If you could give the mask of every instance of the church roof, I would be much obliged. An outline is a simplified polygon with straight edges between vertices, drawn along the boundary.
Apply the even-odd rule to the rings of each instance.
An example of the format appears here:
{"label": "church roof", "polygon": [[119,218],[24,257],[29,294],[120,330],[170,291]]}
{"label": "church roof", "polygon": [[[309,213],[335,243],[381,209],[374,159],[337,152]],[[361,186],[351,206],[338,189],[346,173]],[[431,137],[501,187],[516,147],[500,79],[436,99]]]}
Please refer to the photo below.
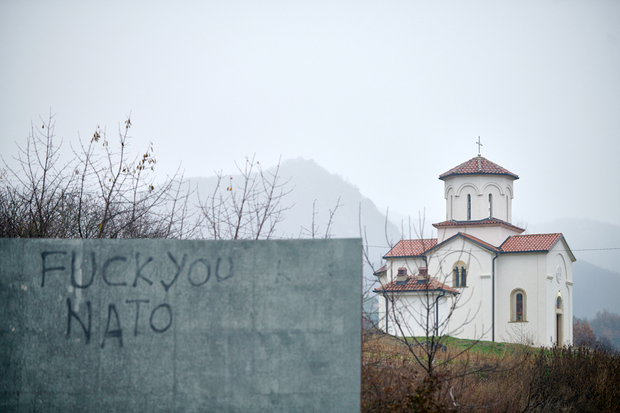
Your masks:
{"label": "church roof", "polygon": [[552,233],[548,234],[533,234],[512,236],[506,239],[500,248],[503,252],[545,252],[550,250],[562,237],[562,233]]}
{"label": "church roof", "polygon": [[481,156],[477,156],[459,165],[440,175],[439,179],[445,179],[452,176],[459,175],[473,175],[482,174],[501,175],[505,175],[514,179],[519,179],[519,176],[492,162]]}
{"label": "church roof", "polygon": [[427,280],[418,280],[417,276],[408,276],[406,283],[399,283],[395,280],[389,283],[376,288],[374,292],[378,293],[387,292],[393,293],[398,292],[414,292],[437,291],[446,291],[455,294],[459,294],[459,291],[431,277]]}
{"label": "church roof", "polygon": [[437,241],[436,237],[431,239],[419,239],[401,240],[382,258],[411,257],[418,257],[423,256],[424,252],[437,245]]}
{"label": "church roof", "polygon": [[388,266],[384,265],[378,269],[375,271],[374,271],[373,275],[378,276],[383,273],[386,273],[387,271],[387,267]]}
{"label": "church roof", "polygon": [[498,248],[489,243],[486,242],[478,238],[468,234],[459,232],[455,235],[454,236],[449,238],[446,242],[453,238],[457,236],[460,236],[471,241],[480,245],[490,250],[494,251],[498,251]]}
{"label": "church roof", "polygon": [[526,231],[521,228],[511,224],[505,221],[495,218],[484,218],[486,219],[471,221],[461,221],[453,220],[445,221],[438,223],[432,224],[435,228],[448,227],[471,226],[495,226],[499,225],[511,228],[521,232]]}
{"label": "church roof", "polygon": [[471,235],[459,232],[448,238],[427,251],[428,252],[435,249],[441,249],[445,245],[452,241],[456,238],[463,238],[468,240],[490,251],[495,252],[500,252],[500,249],[496,247],[491,244]]}
{"label": "church roof", "polygon": [[[565,237],[560,233],[518,235],[510,236],[503,242],[501,246],[497,247],[481,239],[465,233],[459,232],[438,244],[436,239],[423,239],[401,240],[382,258],[396,258],[421,257],[435,249],[439,249],[456,238],[460,237],[468,240],[492,252],[505,253],[549,252],[558,242]],[[385,266],[375,272],[375,275],[386,269]],[[567,244],[566,246],[572,258],[574,258]]]}

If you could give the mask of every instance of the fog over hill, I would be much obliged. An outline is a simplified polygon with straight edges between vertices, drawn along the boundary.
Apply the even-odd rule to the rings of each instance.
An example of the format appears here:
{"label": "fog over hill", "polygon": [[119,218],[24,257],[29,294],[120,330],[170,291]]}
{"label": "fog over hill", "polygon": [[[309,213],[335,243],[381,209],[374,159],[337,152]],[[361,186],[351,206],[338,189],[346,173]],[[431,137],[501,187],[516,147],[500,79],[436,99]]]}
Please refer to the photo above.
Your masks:
{"label": "fog over hill", "polygon": [[[284,205],[292,207],[285,212],[286,218],[278,225],[276,238],[310,238],[314,204],[315,237],[325,237],[330,211],[339,205],[334,215],[330,236],[334,238],[356,238],[360,236],[360,215],[371,257],[375,268],[381,265],[381,258],[389,249],[389,243],[395,244],[401,237],[401,230],[409,238],[409,217],[391,216],[386,225],[385,211],[379,211],[373,201],[361,194],[357,187],[336,174],[332,174],[312,160],[299,158],[282,161],[280,168],[281,183],[287,182],[286,187],[291,191],[283,200]],[[574,316],[591,318],[599,311],[606,309],[615,313],[620,313],[620,301],[614,297],[620,288],[619,260],[620,256],[620,248],[620,227],[587,219],[565,219],[542,224],[528,224],[527,233],[539,233],[562,232],[578,261],[573,265],[574,279]],[[190,179],[197,186],[202,198],[213,191],[216,184],[216,177]],[[418,214],[422,211],[410,211],[414,223],[418,226]],[[430,236],[431,221],[425,223],[425,236]],[[389,205],[389,194],[382,202]],[[403,222],[400,226],[393,224],[392,220]],[[233,176],[233,182],[239,182],[239,176]],[[369,275],[370,271],[367,267],[364,274]],[[273,172],[275,168],[267,170]]]}
{"label": "fog over hill", "polygon": [[618,289],[620,286],[620,274],[597,266],[582,260],[578,260],[573,264],[574,292],[573,296],[574,302],[574,316],[580,318],[585,318],[592,319],[600,311],[607,310],[613,313],[620,314],[620,300],[618,300]]}
{"label": "fog over hill", "polygon": [[[285,219],[278,224],[275,238],[312,238],[313,204],[314,204],[314,232],[317,239],[326,235],[330,212],[336,208],[329,236],[333,238],[360,238],[360,211],[361,213],[361,223],[369,249],[371,259],[376,269],[381,265],[381,256],[389,250],[388,239],[392,244],[400,240],[400,233],[397,227],[390,222],[386,222],[385,215],[377,209],[373,201],[361,194],[358,188],[338,175],[332,174],[312,160],[299,158],[281,161],[279,174],[281,183],[287,182],[285,188],[291,192],[283,198],[283,205],[291,207],[285,213]],[[201,199],[212,193],[218,180],[214,177],[191,178],[190,181],[197,186]],[[240,177],[233,175],[233,182],[240,183]],[[275,173],[275,166],[267,170]],[[193,201],[197,203],[197,196]]]}

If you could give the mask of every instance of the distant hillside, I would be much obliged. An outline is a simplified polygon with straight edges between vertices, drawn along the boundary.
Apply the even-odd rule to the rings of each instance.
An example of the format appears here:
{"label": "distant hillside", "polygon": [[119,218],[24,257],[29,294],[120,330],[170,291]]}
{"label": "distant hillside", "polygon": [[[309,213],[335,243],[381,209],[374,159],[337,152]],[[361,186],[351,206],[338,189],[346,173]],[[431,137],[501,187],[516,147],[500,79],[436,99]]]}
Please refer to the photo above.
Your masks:
{"label": "distant hillside", "polygon": [[[311,234],[314,202],[315,206],[315,237],[324,237],[329,219],[329,211],[335,208],[340,197],[339,206],[334,215],[330,237],[335,238],[360,238],[360,205],[362,225],[365,229],[372,259],[376,265],[380,265],[380,259],[389,249],[386,239],[386,222],[384,214],[380,212],[372,201],[360,193],[359,189],[339,176],[329,172],[312,160],[299,158],[283,161],[280,167],[281,182],[289,181],[287,187],[293,191],[284,199],[284,205],[293,206],[285,213],[286,219],[278,225],[277,238],[309,238]],[[189,179],[197,186],[202,199],[212,192],[216,183],[215,177]],[[387,237],[395,243],[400,239],[400,233],[394,224],[387,223]],[[233,176],[233,182],[239,182],[239,177]],[[274,168],[268,170],[273,172]]]}
{"label": "distant hillside", "polygon": [[592,319],[598,311],[602,312],[605,309],[613,313],[620,314],[620,301],[617,293],[620,288],[620,273],[607,270],[582,260],[578,260],[573,264],[574,286],[574,291],[573,295],[574,303],[574,316],[580,318],[585,318]]}

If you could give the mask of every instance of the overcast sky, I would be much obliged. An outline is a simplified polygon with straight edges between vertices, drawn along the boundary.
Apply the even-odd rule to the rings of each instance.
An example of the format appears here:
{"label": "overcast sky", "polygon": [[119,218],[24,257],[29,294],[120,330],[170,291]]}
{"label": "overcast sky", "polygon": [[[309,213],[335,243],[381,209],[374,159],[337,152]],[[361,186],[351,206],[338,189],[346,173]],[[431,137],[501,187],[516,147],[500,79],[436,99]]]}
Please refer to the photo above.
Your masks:
{"label": "overcast sky", "polygon": [[620,225],[620,1],[221,1],[213,2],[13,1],[0,2],[0,151],[5,158],[14,154],[40,116],[56,115],[56,133],[67,142],[90,137],[98,124],[112,136],[131,111],[135,151],[153,141],[159,173],[172,173],[180,163],[187,176],[210,176],[214,170],[233,171],[234,163],[254,154],[264,166],[274,165],[280,158],[309,158],[354,184],[381,208],[414,215],[425,208],[430,221],[444,220],[443,184],[438,175],[477,155],[476,139],[481,136],[483,156],[521,176],[515,184],[513,222],[518,224],[546,222],[558,218],[588,218]]}

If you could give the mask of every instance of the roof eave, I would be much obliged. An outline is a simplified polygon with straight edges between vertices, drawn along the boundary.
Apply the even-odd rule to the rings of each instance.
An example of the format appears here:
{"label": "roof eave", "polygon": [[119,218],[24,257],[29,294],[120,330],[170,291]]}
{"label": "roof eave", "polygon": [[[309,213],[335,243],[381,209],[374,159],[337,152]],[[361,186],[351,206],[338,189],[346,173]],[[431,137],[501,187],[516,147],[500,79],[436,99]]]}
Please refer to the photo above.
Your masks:
{"label": "roof eave", "polygon": [[453,173],[446,175],[440,175],[438,179],[443,180],[445,180],[456,176],[481,175],[503,176],[510,178],[513,180],[518,180],[520,176],[516,175],[509,174],[503,173],[489,173],[479,172],[475,172],[473,173]]}
{"label": "roof eave", "polygon": [[499,249],[498,249],[494,247],[492,248],[486,245],[476,241],[477,240],[470,236],[464,236],[466,235],[458,231],[458,233],[454,235],[433,247],[426,251],[426,253],[428,253],[447,243],[451,241],[457,237],[460,237],[474,243],[484,249],[491,252],[499,252]]}
{"label": "roof eave", "polygon": [[432,224],[433,227],[438,228],[454,228],[470,226],[501,226],[509,229],[513,229],[519,231],[521,233],[525,231],[525,229],[516,226],[511,224],[504,221],[495,223],[487,223],[481,222],[485,220],[467,221],[461,221],[451,220],[458,224],[454,225],[440,225],[443,223],[436,223]]}
{"label": "roof eave", "polygon": [[402,258],[423,258],[425,253],[428,251],[428,250],[423,253],[424,254],[418,255],[398,255],[390,256],[386,255],[381,258],[385,259]]}
{"label": "roof eave", "polygon": [[559,238],[550,249],[552,248],[561,240],[572,262],[576,262],[576,258],[572,252],[563,234],[561,234],[561,235]]}
{"label": "roof eave", "polygon": [[498,253],[503,254],[520,254],[539,253],[547,253],[551,250],[550,249],[548,250],[537,250],[517,251],[507,251],[499,250]]}
{"label": "roof eave", "polygon": [[457,291],[452,291],[447,289],[441,288],[437,288],[439,289],[435,289],[413,290],[403,290],[381,289],[374,289],[373,292],[378,293],[418,293],[435,292],[439,292],[443,291],[456,295],[461,293]]}

